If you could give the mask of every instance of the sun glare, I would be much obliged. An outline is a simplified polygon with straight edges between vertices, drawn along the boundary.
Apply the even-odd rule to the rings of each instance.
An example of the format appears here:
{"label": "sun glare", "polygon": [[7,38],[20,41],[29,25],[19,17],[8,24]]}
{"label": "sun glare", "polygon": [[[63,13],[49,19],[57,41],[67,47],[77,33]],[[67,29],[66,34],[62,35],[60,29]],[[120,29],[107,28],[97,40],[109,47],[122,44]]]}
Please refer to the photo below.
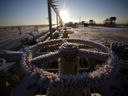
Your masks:
{"label": "sun glare", "polygon": [[69,15],[67,11],[65,10],[61,10],[60,13],[60,15],[64,23],[68,22],[69,20]]}

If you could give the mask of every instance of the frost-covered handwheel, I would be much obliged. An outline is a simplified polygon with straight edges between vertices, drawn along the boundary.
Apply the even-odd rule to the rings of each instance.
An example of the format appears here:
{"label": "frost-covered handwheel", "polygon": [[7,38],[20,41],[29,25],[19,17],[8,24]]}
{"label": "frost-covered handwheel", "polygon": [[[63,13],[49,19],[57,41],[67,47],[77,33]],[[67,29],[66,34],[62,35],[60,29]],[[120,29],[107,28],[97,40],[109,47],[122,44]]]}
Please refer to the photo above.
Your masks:
{"label": "frost-covered handwheel", "polygon": [[[41,78],[46,78],[50,81],[53,86],[60,88],[65,88],[67,87],[72,89],[73,88],[83,88],[87,85],[89,85],[91,87],[99,86],[105,79],[110,78],[110,77],[115,75],[119,67],[118,66],[118,59],[116,55],[112,52],[112,50],[101,44],[91,41],[84,40],[78,39],[60,39],[56,40],[53,40],[42,42],[33,46],[27,49],[23,56],[22,62],[23,68],[26,72],[28,72],[32,74],[36,74],[40,75]],[[51,52],[47,54],[41,55],[33,58],[32,53],[40,50],[45,47],[47,47],[51,45],[56,45],[60,44],[64,45],[63,48],[65,48],[65,45],[69,43],[73,43],[86,45],[94,47],[97,49],[98,49],[98,51],[94,51],[85,49],[78,49],[78,57],[82,58],[86,57],[93,58],[97,60],[105,61],[106,63],[99,68],[95,70],[92,72],[86,73],[86,72],[82,74],[76,75],[61,75],[48,72],[41,68],[37,67],[35,63],[56,60],[60,57],[59,52],[61,49],[60,47],[59,51]],[[64,55],[68,56],[67,51],[66,55],[64,52]],[[66,42],[66,44],[62,44],[64,43],[65,40]],[[70,47],[70,45],[67,46]],[[74,56],[74,54],[71,55]]]}

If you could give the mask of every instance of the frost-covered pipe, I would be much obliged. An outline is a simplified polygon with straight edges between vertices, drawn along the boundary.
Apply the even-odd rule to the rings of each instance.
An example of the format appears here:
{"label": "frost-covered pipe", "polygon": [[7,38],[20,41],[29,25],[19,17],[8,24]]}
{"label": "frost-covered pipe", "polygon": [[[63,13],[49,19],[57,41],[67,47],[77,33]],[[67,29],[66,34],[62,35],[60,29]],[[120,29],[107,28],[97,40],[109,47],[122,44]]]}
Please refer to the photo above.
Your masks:
{"label": "frost-covered pipe", "polygon": [[[63,43],[59,49],[59,74],[60,78],[59,83],[57,80],[56,83],[54,82],[50,85],[47,91],[47,96],[55,95],[56,96],[84,96],[82,95],[87,96],[89,91],[87,90],[89,89],[88,86],[83,86],[83,88],[81,89],[77,88],[81,85],[83,85],[79,83],[81,82],[77,83],[76,84],[77,80],[77,77],[76,80],[74,79],[71,80],[68,76],[74,76],[78,75],[79,58],[79,56],[78,58],[79,50],[78,46],[75,45],[71,43],[64,43],[64,45]],[[67,79],[62,77],[65,77],[63,76],[67,77]],[[59,86],[57,83],[57,82],[60,84]]]}
{"label": "frost-covered pipe", "polygon": [[78,56],[79,52],[79,50],[77,46],[73,44],[69,43],[64,43],[64,45],[63,43],[59,49],[59,74],[62,75],[77,75],[78,73],[79,58]]}

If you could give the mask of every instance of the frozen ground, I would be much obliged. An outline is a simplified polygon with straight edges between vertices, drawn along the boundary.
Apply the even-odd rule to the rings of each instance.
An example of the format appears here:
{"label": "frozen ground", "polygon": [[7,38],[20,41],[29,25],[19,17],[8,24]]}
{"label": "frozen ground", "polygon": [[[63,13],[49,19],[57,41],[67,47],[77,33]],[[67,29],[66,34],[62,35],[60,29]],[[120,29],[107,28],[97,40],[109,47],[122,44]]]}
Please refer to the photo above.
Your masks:
{"label": "frozen ground", "polygon": [[21,39],[25,38],[26,37],[32,38],[33,36],[42,34],[43,32],[47,32],[48,31],[48,27],[47,26],[45,27],[39,27],[39,28],[38,32],[36,32],[34,31],[34,27],[30,27],[32,26],[28,27],[22,27],[21,29],[21,33],[23,34],[20,34],[17,28],[18,27],[10,28],[12,27],[4,28],[0,28],[0,50],[6,50],[11,49],[16,46],[20,46],[21,44]]}
{"label": "frozen ground", "polygon": [[[97,42],[122,42],[128,44],[128,27],[122,28],[117,28],[101,27],[97,27],[91,26],[89,27],[82,27],[74,29],[69,29],[74,31],[74,33],[69,35],[72,39],[73,38],[88,39],[90,39]],[[31,34],[29,33],[33,32],[27,29],[22,30],[22,33],[24,34],[20,35],[17,30],[18,29],[9,30],[11,29],[5,30],[4,28],[4,32],[2,28],[0,31],[0,32],[0,50],[3,50],[11,48],[11,47],[17,45],[15,44],[19,45],[21,43],[20,40],[21,39],[26,35],[26,36]],[[45,27],[41,28],[40,26],[39,31],[39,33],[46,32],[48,29],[48,27]]]}
{"label": "frozen ground", "polygon": [[89,39],[99,42],[107,42],[105,41],[110,42],[122,42],[128,44],[128,27],[126,28],[127,27],[123,28],[116,28],[102,27],[95,27],[92,26],[88,27],[83,27],[74,29],[70,29],[74,31],[74,34],[72,34],[68,35],[72,38],[78,38],[85,39]]}

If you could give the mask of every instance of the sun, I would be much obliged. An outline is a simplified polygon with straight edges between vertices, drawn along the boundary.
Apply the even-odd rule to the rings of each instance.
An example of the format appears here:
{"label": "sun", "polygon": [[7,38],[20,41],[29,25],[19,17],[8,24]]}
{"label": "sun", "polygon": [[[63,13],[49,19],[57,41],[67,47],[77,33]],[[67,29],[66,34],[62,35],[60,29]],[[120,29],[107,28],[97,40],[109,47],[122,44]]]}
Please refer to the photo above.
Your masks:
{"label": "sun", "polygon": [[67,11],[65,10],[61,10],[60,13],[60,15],[64,23],[68,22],[69,20],[69,15]]}

